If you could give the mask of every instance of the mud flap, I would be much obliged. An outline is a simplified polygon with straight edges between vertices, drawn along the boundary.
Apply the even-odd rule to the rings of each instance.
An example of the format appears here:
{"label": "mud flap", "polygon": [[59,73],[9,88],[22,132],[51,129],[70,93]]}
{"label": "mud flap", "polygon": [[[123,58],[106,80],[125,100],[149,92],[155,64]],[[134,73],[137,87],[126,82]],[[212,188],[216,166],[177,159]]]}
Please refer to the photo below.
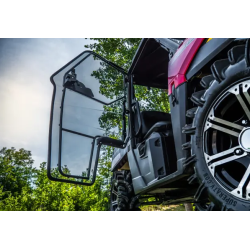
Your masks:
{"label": "mud flap", "polygon": [[[104,136],[119,139],[121,135],[121,128],[120,124],[109,124],[109,115],[108,111],[110,107],[121,107],[124,99],[124,93],[122,90],[124,76],[126,73],[123,69],[111,63],[91,51],[87,51],[82,53],[55,73],[50,78],[54,88],[53,92],[51,108],[49,139],[48,159],[47,170],[49,179],[57,181],[86,185],[91,185],[94,183],[98,167],[99,157],[102,153],[100,138]],[[111,96],[109,89],[112,88],[112,84],[121,84],[121,91],[117,91],[116,96]],[[116,115],[123,115],[118,112]]]}

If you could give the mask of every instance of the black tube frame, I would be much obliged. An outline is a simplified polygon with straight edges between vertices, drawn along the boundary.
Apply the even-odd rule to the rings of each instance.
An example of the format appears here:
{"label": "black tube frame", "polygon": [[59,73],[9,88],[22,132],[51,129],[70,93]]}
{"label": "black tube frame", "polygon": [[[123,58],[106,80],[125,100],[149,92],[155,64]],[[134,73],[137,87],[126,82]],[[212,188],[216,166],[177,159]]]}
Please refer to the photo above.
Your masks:
{"label": "black tube frame", "polygon": [[135,146],[135,139],[134,122],[134,116],[131,114],[133,113],[132,106],[133,90],[133,77],[132,75],[129,79],[128,91],[128,95],[127,97],[128,101],[129,115],[129,120],[130,132],[130,136],[131,146],[134,150]]}

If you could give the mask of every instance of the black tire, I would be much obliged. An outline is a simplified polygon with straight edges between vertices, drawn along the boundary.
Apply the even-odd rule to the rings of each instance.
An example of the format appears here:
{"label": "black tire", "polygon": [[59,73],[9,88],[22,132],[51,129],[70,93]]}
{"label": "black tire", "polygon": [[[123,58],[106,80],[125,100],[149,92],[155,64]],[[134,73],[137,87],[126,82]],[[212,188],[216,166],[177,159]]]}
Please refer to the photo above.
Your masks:
{"label": "black tire", "polygon": [[[224,127],[225,125],[221,125],[221,121],[216,123],[214,118],[209,125],[209,114],[213,118],[210,112],[220,105],[226,105],[226,98],[233,98],[229,92],[233,86],[237,86],[239,90],[243,88],[239,83],[243,82],[250,79],[249,56],[249,52],[248,45],[243,47],[237,46],[231,49],[228,53],[228,58],[214,62],[211,68],[212,74],[201,81],[201,85],[207,89],[198,102],[196,101],[198,108],[195,113],[192,125],[191,146],[191,153],[195,158],[195,173],[200,185],[195,196],[195,198],[198,203],[196,207],[198,211],[219,210],[223,211],[228,210],[240,211],[245,210],[250,210],[250,201],[247,193],[241,194],[242,198],[235,195],[233,187],[229,180],[233,183],[233,179],[241,182],[242,174],[238,174],[237,178],[225,179],[220,179],[220,173],[225,174],[226,169],[233,169],[228,167],[229,161],[225,162],[230,158],[224,160],[225,155],[219,157],[220,151],[215,150],[215,154],[205,158],[205,154],[210,146],[208,144],[213,141],[208,133],[213,133],[218,136],[222,133],[226,134],[221,129],[220,132],[214,132],[215,126],[206,130],[206,126],[213,124]],[[237,135],[227,135],[231,139],[228,139],[228,145],[234,145]],[[244,162],[250,159],[248,151],[244,151]],[[250,179],[250,175],[246,180],[244,186],[244,190]],[[231,127],[230,133],[234,133],[237,129]],[[226,140],[217,141],[222,145]],[[250,107],[245,98],[244,100],[245,104]],[[229,170],[236,174],[236,170]],[[207,201],[207,205],[204,205],[204,201]],[[248,129],[249,125],[243,129]],[[229,150],[234,148],[229,146]],[[235,151],[231,155],[236,155]],[[218,158],[214,155],[218,153]],[[244,177],[246,172],[242,172]],[[205,83],[209,80],[209,84]],[[247,90],[249,95],[249,88]],[[236,103],[232,105],[237,105]],[[228,104],[227,106],[231,108]]]}
{"label": "black tire", "polygon": [[196,204],[195,205],[195,211],[208,211],[208,209],[209,205],[205,203],[198,203]]}
{"label": "black tire", "polygon": [[126,171],[125,170],[121,171],[117,171],[113,173],[113,176],[111,182],[110,206],[110,211],[140,211],[140,209],[136,206],[138,205],[138,201],[137,196],[135,196],[132,185],[132,181],[130,171]]}

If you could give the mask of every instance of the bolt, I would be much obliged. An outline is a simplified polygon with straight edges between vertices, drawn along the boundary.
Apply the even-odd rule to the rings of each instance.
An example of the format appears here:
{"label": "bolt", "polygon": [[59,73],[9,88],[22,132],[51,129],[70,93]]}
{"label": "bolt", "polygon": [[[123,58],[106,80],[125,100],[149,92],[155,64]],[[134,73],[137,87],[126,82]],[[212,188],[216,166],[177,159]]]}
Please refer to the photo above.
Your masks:
{"label": "bolt", "polygon": [[236,149],[235,152],[236,155],[240,155],[243,154],[243,150],[241,149]]}
{"label": "bolt", "polygon": [[246,120],[242,120],[242,124],[245,125],[249,122]]}

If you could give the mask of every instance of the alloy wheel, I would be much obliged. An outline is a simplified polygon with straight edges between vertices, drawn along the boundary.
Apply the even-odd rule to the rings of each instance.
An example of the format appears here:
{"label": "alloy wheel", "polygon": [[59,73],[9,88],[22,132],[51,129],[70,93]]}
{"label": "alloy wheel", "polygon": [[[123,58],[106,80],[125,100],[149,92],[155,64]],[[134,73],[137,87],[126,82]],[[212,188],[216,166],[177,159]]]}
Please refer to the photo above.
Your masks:
{"label": "alloy wheel", "polygon": [[203,149],[205,161],[210,172],[215,179],[226,191],[239,198],[246,200],[250,200],[250,81],[248,80],[243,82],[239,83],[228,89],[216,100],[209,110],[203,130]]}

